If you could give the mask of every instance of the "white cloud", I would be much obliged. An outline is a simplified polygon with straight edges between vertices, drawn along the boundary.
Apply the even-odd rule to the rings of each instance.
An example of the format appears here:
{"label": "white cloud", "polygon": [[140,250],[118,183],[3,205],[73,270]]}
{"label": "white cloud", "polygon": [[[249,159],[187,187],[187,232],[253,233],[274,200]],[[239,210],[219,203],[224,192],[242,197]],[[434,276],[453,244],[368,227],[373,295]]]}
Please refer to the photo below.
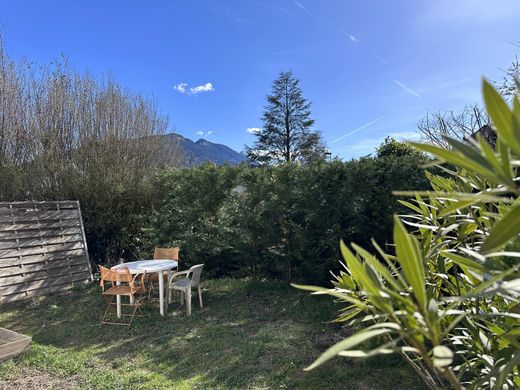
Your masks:
{"label": "white cloud", "polygon": [[214,134],[214,132],[210,130],[206,132],[199,130],[200,131],[196,131],[197,136],[201,137],[202,138],[207,138],[213,134]]}
{"label": "white cloud", "polygon": [[[348,38],[351,42],[355,43],[359,43],[360,42],[358,38],[352,34],[347,32],[344,30],[342,30],[334,28],[335,29],[340,33]],[[329,25],[333,25],[332,24],[330,21],[326,20],[321,20],[325,23]]]}
{"label": "white cloud", "polygon": [[253,127],[249,128],[247,128],[246,131],[247,133],[252,134],[257,134],[261,132],[261,128]]}
{"label": "white cloud", "polygon": [[311,12],[302,4],[298,1],[297,0],[293,0],[295,5],[296,5],[306,13],[309,15],[311,15]]}
{"label": "white cloud", "polygon": [[407,86],[407,85],[397,80],[393,80],[403,91],[419,98],[422,96],[419,93],[412,89],[408,87]]}
{"label": "white cloud", "polygon": [[211,92],[215,90],[212,83],[210,82],[197,86],[188,88],[188,83],[183,82],[176,85],[174,85],[174,90],[175,90],[180,93],[184,94],[186,93],[190,95],[195,95],[199,93],[206,92]]}
{"label": "white cloud", "polygon": [[355,43],[359,43],[359,41],[354,35],[350,34],[348,34],[350,40]]}
{"label": "white cloud", "polygon": [[205,84],[194,87],[192,87],[189,89],[190,93],[191,94],[195,95],[202,92],[210,92],[214,91],[214,88],[211,82],[210,82],[205,83]]}
{"label": "white cloud", "polygon": [[174,90],[175,90],[181,93],[185,93],[186,92],[186,88],[188,84],[186,83],[180,83],[176,85],[174,85]]}

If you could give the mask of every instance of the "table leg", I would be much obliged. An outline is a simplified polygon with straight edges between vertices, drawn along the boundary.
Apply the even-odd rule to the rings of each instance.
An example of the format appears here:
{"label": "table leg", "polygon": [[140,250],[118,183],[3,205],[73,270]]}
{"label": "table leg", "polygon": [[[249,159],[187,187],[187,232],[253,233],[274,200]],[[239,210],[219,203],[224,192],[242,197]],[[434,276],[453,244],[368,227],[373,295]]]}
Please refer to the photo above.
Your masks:
{"label": "table leg", "polygon": [[172,278],[173,274],[169,268],[167,271],[167,284],[166,288],[167,296],[167,304],[170,304],[172,300],[172,295],[170,285],[171,287]]}
{"label": "table leg", "polygon": [[163,317],[164,315],[164,280],[162,271],[158,273],[159,287],[159,299],[160,313]]}
{"label": "table leg", "polygon": [[[117,312],[117,317],[120,318],[121,318],[121,295],[117,295],[116,297],[116,301],[117,305],[116,304]],[[116,285],[120,285],[121,283],[122,282],[118,281],[117,280]]]}

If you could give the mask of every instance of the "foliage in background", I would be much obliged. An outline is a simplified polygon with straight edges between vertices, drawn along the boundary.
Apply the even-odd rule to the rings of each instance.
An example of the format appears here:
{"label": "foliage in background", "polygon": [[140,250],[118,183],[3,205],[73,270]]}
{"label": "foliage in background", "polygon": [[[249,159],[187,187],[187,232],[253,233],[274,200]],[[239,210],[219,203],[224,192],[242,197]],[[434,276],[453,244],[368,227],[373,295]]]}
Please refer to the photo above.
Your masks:
{"label": "foliage in background", "polygon": [[26,61],[14,62],[3,53],[0,38],[0,201],[26,200],[79,200],[82,208],[89,250],[96,261],[105,261],[107,257],[119,257],[123,251],[133,252],[138,244],[136,240],[152,206],[150,181],[158,168],[179,164],[181,157],[178,149],[164,150],[157,135],[165,133],[167,120],[159,114],[155,102],[139,94],[126,90],[110,77],[101,80],[71,70],[64,59],[48,66],[38,67]]}
{"label": "foliage in background", "polygon": [[295,78],[291,71],[285,72],[281,71],[277,79],[273,82],[271,94],[267,96],[267,103],[263,115],[263,128],[255,134],[256,140],[252,148],[246,148],[247,155],[250,159],[261,163],[321,160],[325,157],[326,150],[320,133],[311,129],[315,121],[311,117],[311,103],[303,97],[299,84],[299,80]]}
{"label": "foliage in background", "polygon": [[145,252],[149,254],[153,245],[181,245],[181,260],[190,264],[204,262],[208,271],[216,276],[232,273],[260,277],[272,277],[290,280],[327,280],[331,268],[336,264],[339,257],[337,246],[338,236],[366,244],[371,236],[384,243],[391,240],[391,216],[400,209],[396,199],[391,192],[395,188],[429,189],[428,183],[421,165],[426,161],[426,157],[410,147],[389,139],[380,148],[376,156],[347,161],[317,162],[303,165],[291,163],[255,168],[244,166],[236,167],[207,165],[191,169],[176,169],[163,172],[157,180],[156,191],[158,200],[153,227],[149,232],[150,245]]}
{"label": "foliage in background", "polygon": [[[520,189],[518,181],[520,149],[520,101],[515,97],[512,110],[491,85],[484,81],[484,98],[487,110],[498,134],[497,150],[493,150],[482,138],[470,144],[447,137],[451,150],[428,144],[416,144],[418,148],[454,166],[455,170],[444,169],[448,176],[428,175],[434,191],[415,193],[413,200],[401,202],[414,213],[396,217],[393,231],[395,255],[383,249],[373,240],[375,251],[371,253],[358,244],[341,244],[344,269],[336,277],[333,289],[305,286],[298,287],[332,296],[345,305],[337,320],[351,324],[360,324],[361,330],[330,348],[308,368],[313,368],[337,355],[353,358],[362,358],[399,352],[419,374],[430,388],[515,389],[520,387],[520,275],[518,271],[520,220]],[[381,341],[377,348],[366,348],[365,342],[375,339]]]}

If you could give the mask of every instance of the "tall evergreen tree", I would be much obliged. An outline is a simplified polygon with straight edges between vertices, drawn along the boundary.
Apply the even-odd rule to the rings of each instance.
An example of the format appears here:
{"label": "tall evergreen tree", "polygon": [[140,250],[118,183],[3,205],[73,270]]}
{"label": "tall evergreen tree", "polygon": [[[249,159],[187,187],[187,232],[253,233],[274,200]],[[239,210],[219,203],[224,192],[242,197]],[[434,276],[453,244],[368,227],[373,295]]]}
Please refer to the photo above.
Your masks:
{"label": "tall evergreen tree", "polygon": [[261,131],[256,134],[256,140],[252,148],[246,148],[248,157],[255,161],[268,163],[273,162],[288,162],[297,160],[304,161],[324,158],[326,150],[320,132],[310,130],[315,121],[311,117],[310,102],[303,98],[298,79],[294,77],[291,71],[286,72],[282,71],[277,79],[273,82],[271,94],[267,95],[267,103],[262,117],[264,125]]}

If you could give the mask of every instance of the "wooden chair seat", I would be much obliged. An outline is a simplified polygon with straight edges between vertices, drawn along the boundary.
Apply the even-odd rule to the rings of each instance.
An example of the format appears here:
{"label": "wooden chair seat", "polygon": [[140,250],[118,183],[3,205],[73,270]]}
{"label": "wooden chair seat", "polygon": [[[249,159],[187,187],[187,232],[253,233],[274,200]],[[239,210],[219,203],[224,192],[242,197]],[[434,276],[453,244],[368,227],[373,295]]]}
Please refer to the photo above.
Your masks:
{"label": "wooden chair seat", "polygon": [[[127,267],[116,270],[110,269],[99,265],[100,273],[100,286],[102,290],[102,295],[107,298],[107,307],[99,325],[106,324],[131,326],[133,320],[135,316],[143,317],[144,316],[140,308],[139,300],[134,296],[146,293],[145,281],[146,273],[138,275],[132,276]],[[130,307],[134,310],[129,314],[125,314],[117,312],[118,303],[113,301],[118,296],[125,296],[130,298],[130,304],[121,303],[119,307]],[[128,322],[121,320],[115,322],[107,319],[112,308],[116,308],[116,313],[119,318],[130,317]],[[112,284],[109,288],[105,288],[105,282]],[[136,284],[135,281],[139,276],[141,284]]]}
{"label": "wooden chair seat", "polygon": [[137,286],[133,288],[129,286],[125,285],[121,285],[117,286],[117,285],[111,287],[103,292],[102,291],[102,295],[116,295],[131,296],[135,294],[143,294],[146,292],[146,288],[143,286]]}

